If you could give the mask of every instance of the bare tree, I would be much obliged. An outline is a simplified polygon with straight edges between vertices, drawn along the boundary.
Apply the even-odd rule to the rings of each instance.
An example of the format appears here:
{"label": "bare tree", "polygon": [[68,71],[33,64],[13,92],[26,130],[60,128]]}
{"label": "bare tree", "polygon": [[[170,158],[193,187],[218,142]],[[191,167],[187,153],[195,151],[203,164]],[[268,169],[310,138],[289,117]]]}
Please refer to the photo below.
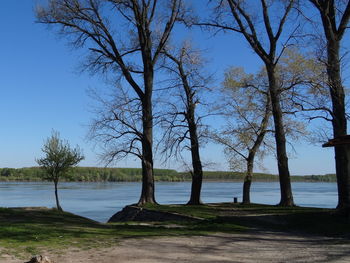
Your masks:
{"label": "bare tree", "polygon": [[266,75],[263,71],[255,75],[250,74],[246,74],[242,68],[230,68],[225,74],[225,79],[223,83],[222,95],[224,103],[221,106],[224,115],[228,120],[226,125],[222,130],[213,132],[212,139],[225,147],[225,153],[229,159],[231,169],[241,169],[242,160],[246,165],[245,169],[246,173],[243,186],[243,196],[242,203],[246,204],[250,204],[250,191],[252,180],[255,161],[256,157],[262,158],[267,151],[271,149],[266,139],[266,134],[272,131],[269,125],[271,117],[271,105],[270,98],[266,81]]}
{"label": "bare tree", "polygon": [[[199,116],[197,110],[198,104],[203,103],[199,94],[205,90],[210,81],[210,77],[205,77],[201,70],[203,63],[199,51],[194,50],[186,40],[183,45],[178,49],[174,48],[163,52],[170,62],[166,63],[164,67],[173,77],[170,81],[176,100],[172,103],[167,102],[171,109],[165,115],[162,122],[163,126],[166,130],[164,138],[165,150],[170,157],[173,154],[181,154],[182,147],[183,143],[190,152],[192,160],[192,166],[191,173],[192,177],[191,194],[190,199],[187,204],[190,205],[197,205],[201,204],[201,191],[203,176],[203,168],[200,156],[200,140],[202,124],[201,121],[204,116]],[[187,146],[186,141],[191,143]]]}
{"label": "bare tree", "polygon": [[[341,73],[341,58],[340,54],[341,42],[349,26],[350,12],[350,2],[340,0],[336,1],[332,0],[308,0],[318,12],[320,16],[320,23],[322,24],[324,35],[326,54],[326,64],[329,90],[332,103],[332,109],[331,113],[332,117],[333,134],[334,138],[338,138],[347,134],[347,121],[345,101],[345,93]],[[349,162],[345,147],[343,146],[335,146],[335,156],[338,192],[338,203],[337,208],[350,214],[350,177]]]}
{"label": "bare tree", "polygon": [[93,111],[95,117],[91,122],[88,138],[97,142],[102,149],[102,152],[100,157],[103,162],[109,164],[124,158],[129,155],[131,155],[141,160],[142,160],[142,106],[140,100],[137,98],[131,97],[124,88],[120,86],[104,96],[97,90],[90,90],[90,96],[97,104]]}
{"label": "bare tree", "polygon": [[269,83],[269,91],[271,99],[272,112],[275,128],[275,135],[277,156],[279,175],[281,194],[280,206],[293,206],[294,204],[289,171],[286,142],[285,126],[283,122],[283,113],[281,107],[281,99],[278,90],[278,80],[276,76],[276,69],[279,59],[293,37],[294,30],[288,30],[289,34],[283,34],[286,23],[296,2],[295,0],[281,1],[277,0],[273,1],[260,0],[258,4],[256,1],[232,0],[209,1],[218,4],[213,8],[215,16],[212,21],[201,23],[195,23],[203,26],[213,28],[220,30],[236,32],[242,34],[251,47],[264,63]]}
{"label": "bare tree", "polygon": [[165,1],[149,0],[49,0],[47,6],[42,6],[37,9],[37,17],[39,22],[49,25],[58,26],[60,34],[69,39],[72,45],[77,48],[88,48],[89,54],[86,67],[95,72],[104,72],[121,75],[140,102],[142,113],[142,135],[140,139],[142,148],[141,156],[142,164],[142,192],[138,204],[155,203],[154,190],[153,161],[153,115],[152,98],[156,65],[160,55],[167,43],[175,23],[182,12],[182,0],[171,0]]}

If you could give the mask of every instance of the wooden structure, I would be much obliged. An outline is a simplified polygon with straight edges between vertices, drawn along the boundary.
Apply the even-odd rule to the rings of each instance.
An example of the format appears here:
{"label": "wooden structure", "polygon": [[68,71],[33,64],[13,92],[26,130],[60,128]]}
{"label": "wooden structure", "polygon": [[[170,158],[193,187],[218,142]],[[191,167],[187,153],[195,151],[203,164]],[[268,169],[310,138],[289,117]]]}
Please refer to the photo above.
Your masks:
{"label": "wooden structure", "polygon": [[322,147],[331,147],[340,146],[349,145],[350,147],[350,135],[346,135],[344,136],[340,136],[336,138],[330,140],[326,143],[323,144]]}

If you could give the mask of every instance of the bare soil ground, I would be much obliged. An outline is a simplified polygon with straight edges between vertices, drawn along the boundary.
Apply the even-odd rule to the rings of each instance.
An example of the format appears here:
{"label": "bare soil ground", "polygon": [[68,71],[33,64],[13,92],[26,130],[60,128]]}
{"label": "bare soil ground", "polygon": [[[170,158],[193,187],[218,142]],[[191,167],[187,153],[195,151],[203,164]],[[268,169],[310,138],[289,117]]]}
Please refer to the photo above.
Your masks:
{"label": "bare soil ground", "polygon": [[[86,250],[81,250],[73,248],[63,252],[51,252],[44,254],[57,263],[86,263],[90,262],[107,263],[117,263],[132,262],[143,263],[150,262],[154,263],[163,262],[237,262],[350,262],[350,241],[341,239],[274,232],[256,231],[258,232],[247,232],[235,234],[219,234],[204,236],[180,237],[168,237],[146,238],[139,239],[135,238],[129,239],[125,239],[112,247]],[[16,259],[9,256],[0,260],[1,263],[22,263],[25,261]]]}

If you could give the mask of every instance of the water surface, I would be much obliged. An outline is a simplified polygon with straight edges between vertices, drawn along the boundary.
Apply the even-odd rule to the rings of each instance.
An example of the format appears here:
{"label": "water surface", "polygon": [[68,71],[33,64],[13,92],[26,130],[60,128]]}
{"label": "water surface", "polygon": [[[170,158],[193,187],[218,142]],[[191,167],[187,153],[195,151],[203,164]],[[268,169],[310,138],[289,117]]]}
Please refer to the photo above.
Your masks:
{"label": "water surface", "polygon": [[[94,183],[68,182],[70,183],[59,183],[59,195],[62,208],[67,211],[102,222],[106,222],[114,213],[120,210],[126,205],[136,203],[139,199],[141,188],[141,183],[135,182],[104,182]],[[37,206],[55,207],[54,192],[53,184],[49,182],[0,182],[0,207],[14,207]],[[301,206],[310,206],[317,207],[334,208],[337,203],[337,194],[336,183],[313,183],[297,182],[292,184],[295,203]],[[234,197],[238,197],[241,201],[242,191],[242,183],[236,182],[203,182],[202,200],[207,203],[218,202],[231,202]],[[156,182],[156,200],[161,204],[178,204],[185,203],[189,200],[191,182]],[[280,196],[279,182],[255,182],[252,184],[251,197],[251,201],[256,203],[271,204],[278,204]]]}

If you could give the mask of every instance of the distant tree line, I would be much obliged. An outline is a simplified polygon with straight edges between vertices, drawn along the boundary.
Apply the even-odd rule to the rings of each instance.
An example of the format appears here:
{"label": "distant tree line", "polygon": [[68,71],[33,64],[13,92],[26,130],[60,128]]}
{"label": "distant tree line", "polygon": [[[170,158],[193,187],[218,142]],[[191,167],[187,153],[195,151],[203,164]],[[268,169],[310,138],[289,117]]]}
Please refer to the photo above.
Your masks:
{"label": "distant tree line", "polygon": [[[61,181],[72,182],[138,182],[142,181],[142,168],[111,168],[89,167],[76,167],[68,171],[66,175],[60,179]],[[47,181],[45,171],[39,167],[30,167],[26,168],[0,168],[0,181]],[[191,181],[191,174],[188,172],[180,172],[170,169],[154,169],[155,181],[174,182]],[[245,176],[245,172],[217,171],[204,171],[203,176],[205,180],[220,181],[242,181]],[[292,181],[309,182],[336,182],[336,178],[334,174],[327,174],[325,175],[292,176]],[[278,176],[264,173],[254,173],[253,181],[278,181]]]}

